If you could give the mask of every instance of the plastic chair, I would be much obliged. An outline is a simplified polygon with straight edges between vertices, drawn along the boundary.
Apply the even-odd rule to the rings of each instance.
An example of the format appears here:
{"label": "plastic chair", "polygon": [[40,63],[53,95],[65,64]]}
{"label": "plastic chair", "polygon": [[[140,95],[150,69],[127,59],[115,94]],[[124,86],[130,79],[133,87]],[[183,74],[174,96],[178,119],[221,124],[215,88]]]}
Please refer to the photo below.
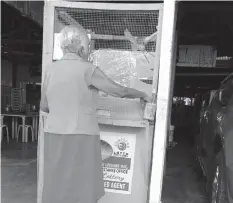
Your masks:
{"label": "plastic chair", "polygon": [[[28,138],[29,128],[31,131],[32,141],[36,140],[35,139],[34,130],[32,126],[33,125],[25,125],[25,135],[22,135],[22,140],[25,140],[25,142],[28,142]],[[20,130],[22,129],[23,131],[23,125],[19,125],[18,127],[17,138],[16,136],[17,142],[18,142]],[[26,137],[23,137],[24,136]]]}
{"label": "plastic chair", "polygon": [[3,124],[3,117],[1,116],[0,126],[1,128],[1,142],[3,138],[3,129],[6,129],[7,135],[7,141],[9,144],[9,133],[8,126]]}
{"label": "plastic chair", "polygon": [[3,129],[6,129],[7,135],[7,141],[9,144],[9,133],[8,126],[6,125],[1,125],[1,142],[3,138]]}

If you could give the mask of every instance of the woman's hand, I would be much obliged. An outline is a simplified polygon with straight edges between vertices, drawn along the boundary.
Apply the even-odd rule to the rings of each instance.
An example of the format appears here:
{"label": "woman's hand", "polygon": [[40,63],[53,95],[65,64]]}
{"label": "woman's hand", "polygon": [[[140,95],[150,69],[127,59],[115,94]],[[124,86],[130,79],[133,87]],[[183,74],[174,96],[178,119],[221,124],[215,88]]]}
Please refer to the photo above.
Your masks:
{"label": "woman's hand", "polygon": [[145,93],[132,88],[124,87],[116,83],[106,76],[99,68],[95,68],[94,72],[91,74],[89,74],[89,80],[88,84],[91,85],[92,85],[101,91],[110,95],[113,96],[125,98],[131,98],[136,99],[134,98],[139,98],[144,102],[151,102],[151,98]]}
{"label": "woman's hand", "polygon": [[143,110],[145,108],[146,104],[146,103],[150,103],[151,102],[151,98],[145,93],[144,94],[143,92],[144,96],[140,98],[140,102],[142,106]]}
{"label": "woman's hand", "polygon": [[140,99],[143,100],[145,102],[146,102],[150,103],[152,99],[145,93],[145,95]]}

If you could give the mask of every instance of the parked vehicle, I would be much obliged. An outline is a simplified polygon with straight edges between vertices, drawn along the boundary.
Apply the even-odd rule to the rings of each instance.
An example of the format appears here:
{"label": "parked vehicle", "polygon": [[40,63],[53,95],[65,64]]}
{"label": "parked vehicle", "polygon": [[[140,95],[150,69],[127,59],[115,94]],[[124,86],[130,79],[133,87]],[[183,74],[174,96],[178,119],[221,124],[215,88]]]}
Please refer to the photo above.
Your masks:
{"label": "parked vehicle", "polygon": [[209,197],[211,203],[233,203],[233,73],[222,82],[219,90],[217,90],[210,103],[202,108],[203,113],[201,113],[200,126],[199,133],[196,139],[197,156],[200,163],[205,176],[206,176],[206,187]]}

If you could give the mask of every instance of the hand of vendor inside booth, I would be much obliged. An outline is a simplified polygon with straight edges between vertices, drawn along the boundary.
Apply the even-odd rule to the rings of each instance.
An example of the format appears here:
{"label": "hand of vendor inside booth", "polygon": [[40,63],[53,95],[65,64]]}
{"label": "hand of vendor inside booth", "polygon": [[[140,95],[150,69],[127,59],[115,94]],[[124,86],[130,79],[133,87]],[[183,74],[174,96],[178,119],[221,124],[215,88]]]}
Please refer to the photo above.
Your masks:
{"label": "hand of vendor inside booth", "polygon": [[151,100],[151,98],[145,93],[132,88],[125,87],[118,84],[113,81],[108,77],[97,67],[96,66],[92,72],[87,72],[86,75],[87,82],[88,84],[93,86],[103,92],[108,94],[112,96],[124,98],[139,98],[146,102],[150,102]]}

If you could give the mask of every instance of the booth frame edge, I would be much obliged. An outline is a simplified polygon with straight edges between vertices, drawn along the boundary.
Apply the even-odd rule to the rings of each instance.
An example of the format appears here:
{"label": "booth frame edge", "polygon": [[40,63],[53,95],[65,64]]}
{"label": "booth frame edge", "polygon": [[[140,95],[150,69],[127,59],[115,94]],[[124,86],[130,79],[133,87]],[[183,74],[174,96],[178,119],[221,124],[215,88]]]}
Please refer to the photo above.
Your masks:
{"label": "booth frame edge", "polygon": [[155,66],[153,72],[153,76],[152,91],[153,93],[153,89],[156,93],[157,96],[158,86],[158,82],[160,66],[160,59],[161,43],[162,30],[163,14],[163,5],[161,5],[159,10],[158,27],[158,33],[156,41],[156,46],[155,61]]}
{"label": "booth frame edge", "polygon": [[[163,68],[159,69],[158,85],[157,109],[155,127],[153,137],[153,145],[151,161],[151,171],[148,203],[161,203],[161,196],[163,181],[164,169],[164,165],[166,150],[166,146],[168,125],[170,112],[171,94],[171,86],[173,82],[174,75],[174,71],[172,71],[174,53],[173,55],[175,34],[176,29],[177,4],[180,1],[174,0],[164,0],[162,31],[164,34],[161,38],[161,42],[160,59],[159,66]],[[154,193],[150,193],[151,190]]]}
{"label": "booth frame edge", "polygon": [[55,13],[55,9],[54,2],[52,1],[45,1],[44,4],[44,14],[43,33],[43,41],[42,68],[42,87],[43,85],[44,77],[46,70],[47,66],[53,61],[53,54],[54,36],[54,25]]}
{"label": "booth frame edge", "polygon": [[162,6],[163,8],[163,3],[149,3],[147,4],[143,2],[139,3],[141,4],[129,3],[114,3],[110,2],[104,3],[83,2],[71,2],[60,0],[58,1],[52,1],[49,3],[55,7],[77,8],[83,9],[87,9],[106,10],[153,10],[160,10]]}

